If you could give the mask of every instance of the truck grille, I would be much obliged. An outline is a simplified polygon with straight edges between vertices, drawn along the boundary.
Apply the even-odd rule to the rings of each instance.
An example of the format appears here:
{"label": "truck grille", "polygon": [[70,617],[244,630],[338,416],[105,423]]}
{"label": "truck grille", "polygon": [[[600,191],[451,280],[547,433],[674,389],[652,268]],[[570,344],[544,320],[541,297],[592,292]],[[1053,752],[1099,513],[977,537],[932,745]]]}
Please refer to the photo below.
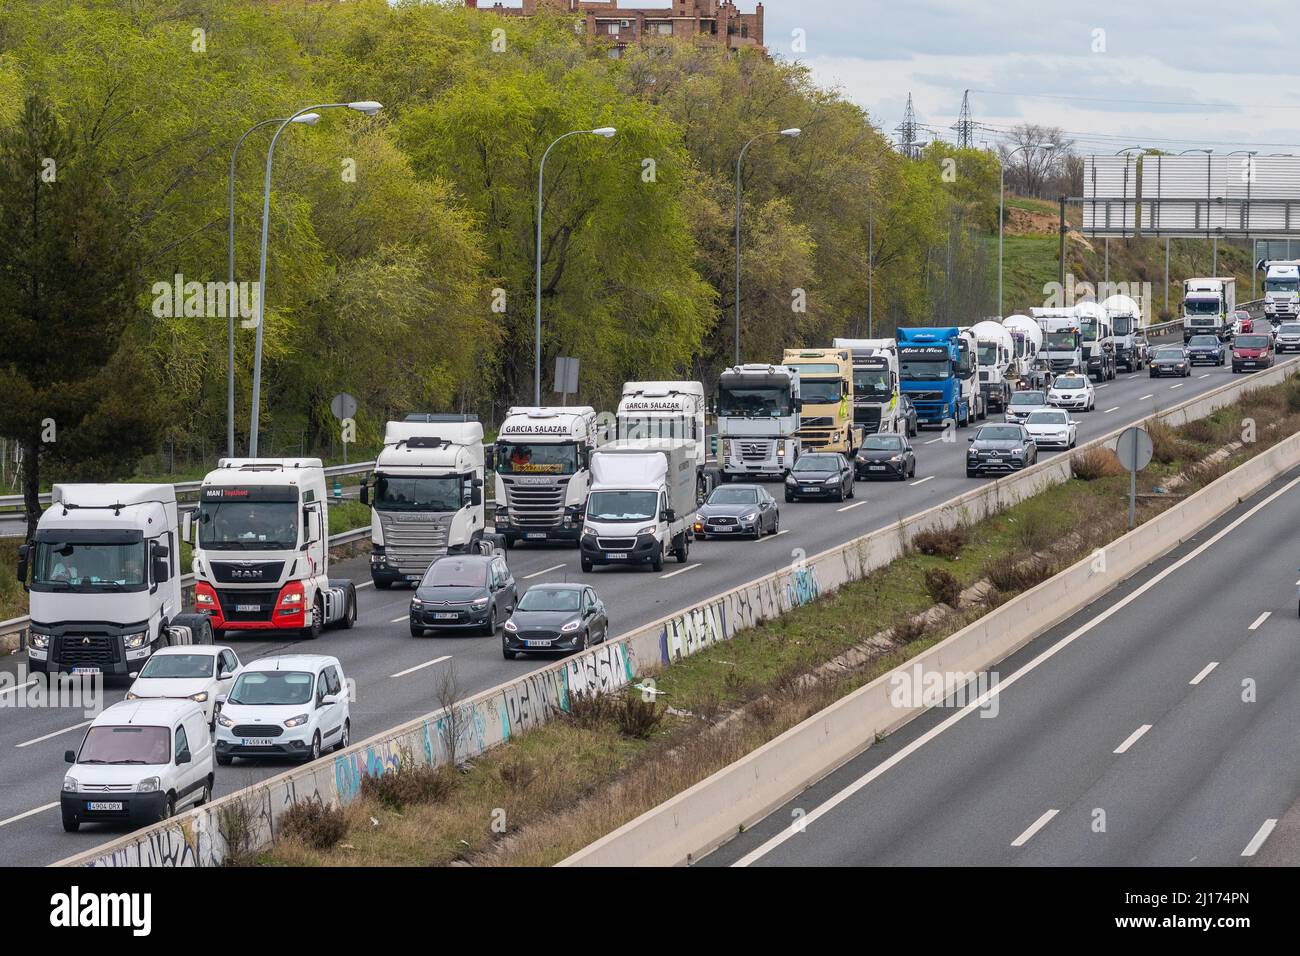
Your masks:
{"label": "truck grille", "polygon": [[389,566],[406,575],[422,575],[433,561],[447,553],[451,515],[423,516],[423,520],[404,520],[401,514],[394,512],[380,513],[381,530],[383,534],[385,553]]}
{"label": "truck grille", "polygon": [[558,483],[541,485],[523,484],[512,480],[505,485],[508,508],[512,524],[523,529],[534,528],[553,528],[560,525],[563,517],[566,486]]}
{"label": "truck grille", "polygon": [[597,544],[600,549],[606,551],[631,551],[635,546],[636,542],[636,538],[609,538],[597,537]]}
{"label": "truck grille", "polygon": [[766,440],[758,441],[741,442],[739,447],[742,460],[760,462],[765,461],[770,457],[772,450],[772,443]]}
{"label": "truck grille", "polygon": [[58,645],[54,656],[62,666],[104,666],[117,663],[117,640],[113,637],[102,635],[87,635],[69,634],[57,639]]}
{"label": "truck grille", "polygon": [[[221,607],[222,616],[226,621],[235,622],[271,621],[279,591],[254,589],[245,590],[227,589],[217,589],[217,597]],[[256,606],[258,610],[238,610],[238,606]]]}
{"label": "truck grille", "polygon": [[283,734],[283,730],[280,726],[272,725],[235,725],[232,729],[232,736],[248,738],[271,738],[278,737]]}
{"label": "truck grille", "polygon": [[278,582],[284,567],[284,561],[244,562],[210,561],[214,581],[218,583],[228,584],[233,583],[271,583]]}
{"label": "truck grille", "polygon": [[854,419],[855,423],[863,426],[868,433],[873,433],[879,431],[881,419],[881,410],[879,406],[873,405],[869,406],[856,406],[854,410]]}
{"label": "truck grille", "polygon": [[1049,367],[1054,371],[1067,370],[1075,366],[1074,359],[1049,359]]}
{"label": "truck grille", "polygon": [[826,416],[820,416],[816,417],[801,417],[801,426],[815,428],[832,428],[834,423],[832,417]]}

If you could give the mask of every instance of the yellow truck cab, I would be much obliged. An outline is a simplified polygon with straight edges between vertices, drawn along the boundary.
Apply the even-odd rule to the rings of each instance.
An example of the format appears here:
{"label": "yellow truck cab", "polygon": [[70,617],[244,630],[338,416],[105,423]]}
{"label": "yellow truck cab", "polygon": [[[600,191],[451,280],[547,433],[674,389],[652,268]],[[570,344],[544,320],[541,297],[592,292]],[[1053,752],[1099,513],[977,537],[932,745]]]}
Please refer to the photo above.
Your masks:
{"label": "yellow truck cab", "polygon": [[846,348],[822,348],[818,349],[786,349],[781,364],[798,369],[802,402],[800,425],[797,435],[803,448],[815,451],[838,451],[851,459],[863,442],[863,426],[853,423],[853,368],[851,351]]}

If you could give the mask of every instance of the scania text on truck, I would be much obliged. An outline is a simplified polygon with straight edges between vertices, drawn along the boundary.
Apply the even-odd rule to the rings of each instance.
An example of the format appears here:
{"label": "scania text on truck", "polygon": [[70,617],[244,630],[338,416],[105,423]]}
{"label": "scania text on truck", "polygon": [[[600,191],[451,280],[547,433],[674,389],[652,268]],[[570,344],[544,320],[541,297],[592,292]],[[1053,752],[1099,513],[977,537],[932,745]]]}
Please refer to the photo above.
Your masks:
{"label": "scania text on truck", "polygon": [[776,365],[746,364],[722,370],[719,376],[717,414],[719,471],[721,480],[725,482],[736,476],[785,476],[798,458],[801,415],[800,375],[797,369]]}
{"label": "scania text on truck", "polygon": [[1263,310],[1265,318],[1274,324],[1295,319],[1300,315],[1300,260],[1269,260],[1261,263],[1265,275],[1264,282],[1264,301]]}
{"label": "scania text on truck", "polygon": [[589,573],[596,564],[644,564],[661,571],[666,557],[672,555],[681,564],[688,559],[697,502],[693,443],[685,439],[620,439],[606,444],[592,452],[593,481],[581,539],[581,569]]}
{"label": "scania text on truck", "polygon": [[1048,371],[1052,377],[1067,372],[1084,372],[1084,358],[1078,317],[1073,307],[1067,308],[1033,308],[1030,313],[1039,324],[1043,337],[1040,353],[1040,360],[1046,363]]}
{"label": "scania text on truck", "polygon": [[850,351],[853,368],[853,412],[855,424],[862,426],[864,436],[879,432],[898,433],[904,430],[899,399],[899,381],[896,342],[892,339],[858,339],[836,338],[832,341],[836,349],[845,348]]}
{"label": "scania text on truck", "polygon": [[374,473],[361,483],[361,503],[371,505],[371,575],[376,587],[383,589],[399,583],[415,586],[433,560],[446,554],[479,551],[484,534],[485,518],[483,501],[484,455],[482,426],[473,415],[418,413],[386,424],[383,449],[376,458]]}
{"label": "scania text on truck", "polygon": [[207,615],[217,637],[228,631],[253,630],[295,633],[309,639],[318,637],[325,625],[353,626],[357,618],[356,589],[348,579],[329,579],[328,519],[324,471],[320,459],[223,459],[201,484],[193,562],[196,610]]}
{"label": "scania text on truck", "polygon": [[495,472],[495,529],[509,547],[519,541],[563,541],[578,544],[583,515],[591,483],[590,455],[597,443],[596,413],[592,407],[512,407],[501,425],[492,458]]}
{"label": "scania text on truck", "polygon": [[693,445],[698,499],[704,501],[717,483],[717,471],[707,466],[708,445],[705,392],[702,383],[695,381],[630,381],[624,383],[622,395],[616,414],[616,437],[620,439],[673,439],[690,441]]}
{"label": "scania text on truck", "polygon": [[799,372],[802,407],[799,435],[801,450],[838,451],[851,459],[862,441],[864,429],[853,421],[853,365],[849,349],[788,349],[784,351],[782,364]]}
{"label": "scania text on truck", "polygon": [[900,387],[908,396],[916,410],[919,423],[941,425],[951,421],[964,428],[975,418],[982,405],[976,385],[974,337],[960,332],[957,327],[935,328],[900,328],[895,331],[900,369]]}
{"label": "scania text on truck", "polygon": [[970,331],[975,336],[978,371],[978,383],[987,408],[1003,411],[1010,398],[1018,368],[1015,344],[1012,334],[1004,325],[996,321],[986,320],[973,325]]}
{"label": "scania text on truck", "polygon": [[1131,297],[1120,293],[1109,297],[1101,305],[1111,320],[1116,362],[1130,372],[1139,371],[1145,367],[1147,347],[1143,321],[1143,308]]}
{"label": "scania text on truck", "polygon": [[1078,322],[1080,339],[1083,355],[1084,367],[1088,374],[1097,381],[1109,381],[1115,379],[1117,362],[1111,321],[1108,312],[1094,301],[1084,301],[1075,306],[1075,312]]}
{"label": "scania text on truck", "polygon": [[1232,323],[1232,314],[1235,309],[1235,277],[1187,278],[1183,284],[1183,337],[1185,343],[1195,334],[1216,334],[1222,339],[1227,339]]}
{"label": "scania text on truck", "polygon": [[120,675],[136,672],[157,649],[170,645],[212,643],[212,631],[205,616],[182,613],[178,515],[174,486],[163,484],[62,484],[52,487],[52,505],[42,513],[32,542],[18,547],[17,577],[29,593],[30,619],[28,645],[28,666],[32,672]]}

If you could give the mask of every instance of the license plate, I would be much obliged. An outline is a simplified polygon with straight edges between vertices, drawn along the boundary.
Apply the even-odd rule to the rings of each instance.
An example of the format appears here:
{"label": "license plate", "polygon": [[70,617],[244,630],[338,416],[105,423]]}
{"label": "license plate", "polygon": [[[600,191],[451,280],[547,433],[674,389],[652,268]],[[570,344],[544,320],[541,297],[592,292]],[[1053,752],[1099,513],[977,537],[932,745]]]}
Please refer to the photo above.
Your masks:
{"label": "license plate", "polygon": [[101,673],[101,668],[94,666],[77,666],[72,668],[70,672],[74,675],[85,674],[97,674]]}
{"label": "license plate", "polygon": [[235,604],[235,612],[259,612],[263,607],[259,604]]}
{"label": "license plate", "polygon": [[245,747],[269,747],[273,745],[272,739],[268,738],[241,738],[241,745]]}
{"label": "license plate", "polygon": [[459,618],[459,614],[454,612],[439,612],[434,614],[434,618],[438,620],[455,620]]}
{"label": "license plate", "polygon": [[528,539],[544,539],[548,536],[543,532],[534,532],[532,533],[526,533],[524,537]]}
{"label": "license plate", "polygon": [[606,559],[613,560],[618,560],[625,559],[629,556],[626,553],[616,552],[605,554]]}
{"label": "license plate", "polygon": [[405,575],[405,579],[408,581],[416,581],[420,580],[421,576],[419,575]]}
{"label": "license plate", "polygon": [[86,803],[87,811],[121,811],[123,808],[123,802],[102,802],[92,801]]}
{"label": "license plate", "polygon": [[817,490],[813,487],[805,486],[801,488],[801,492],[808,493],[812,493]]}
{"label": "license plate", "polygon": [[525,640],[525,645],[529,647],[547,647],[551,646],[552,642],[551,640]]}
{"label": "license plate", "polygon": [[870,465],[868,470],[876,471],[880,471],[885,470],[885,465]]}

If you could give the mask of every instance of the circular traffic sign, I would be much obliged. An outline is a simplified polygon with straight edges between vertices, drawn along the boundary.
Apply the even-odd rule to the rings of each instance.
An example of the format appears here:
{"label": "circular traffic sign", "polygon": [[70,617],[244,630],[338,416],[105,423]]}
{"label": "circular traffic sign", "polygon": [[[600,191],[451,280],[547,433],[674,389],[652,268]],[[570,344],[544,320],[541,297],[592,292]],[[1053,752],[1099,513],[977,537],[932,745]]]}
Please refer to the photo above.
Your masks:
{"label": "circular traffic sign", "polygon": [[358,407],[356,399],[348,393],[340,393],[332,399],[330,408],[334,416],[340,420],[352,418],[354,417]]}
{"label": "circular traffic sign", "polygon": [[1128,471],[1139,471],[1146,467],[1152,459],[1153,448],[1150,436],[1143,428],[1135,426],[1124,430],[1117,440],[1115,450],[1121,465]]}

